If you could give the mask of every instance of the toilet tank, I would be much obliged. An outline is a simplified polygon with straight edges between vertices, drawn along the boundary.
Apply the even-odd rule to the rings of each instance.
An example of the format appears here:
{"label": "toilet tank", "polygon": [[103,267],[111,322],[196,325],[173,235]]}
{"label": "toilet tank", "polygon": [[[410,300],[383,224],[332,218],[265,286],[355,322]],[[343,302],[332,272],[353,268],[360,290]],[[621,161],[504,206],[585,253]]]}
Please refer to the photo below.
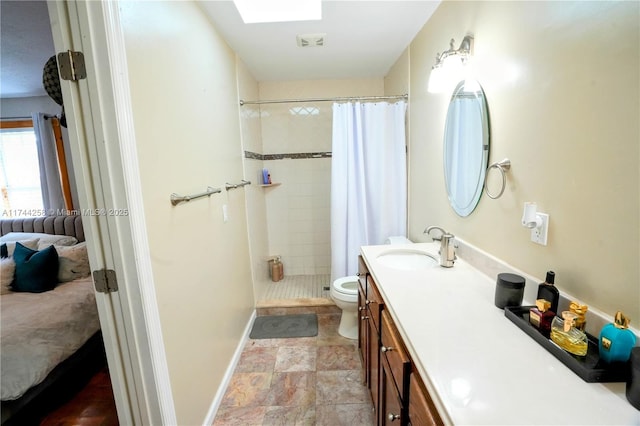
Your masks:
{"label": "toilet tank", "polygon": [[395,245],[400,244],[409,244],[413,243],[412,241],[403,236],[390,236],[385,242],[385,244]]}

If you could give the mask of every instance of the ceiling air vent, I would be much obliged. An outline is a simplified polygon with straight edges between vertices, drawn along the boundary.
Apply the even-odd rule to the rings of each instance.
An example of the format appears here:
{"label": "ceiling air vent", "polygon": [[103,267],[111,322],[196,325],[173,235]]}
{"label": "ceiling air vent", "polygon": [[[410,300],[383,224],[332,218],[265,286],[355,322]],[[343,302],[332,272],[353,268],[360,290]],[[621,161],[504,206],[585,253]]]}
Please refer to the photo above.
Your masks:
{"label": "ceiling air vent", "polygon": [[319,47],[324,45],[324,41],[327,34],[321,33],[323,34],[307,34],[297,35],[297,45],[300,47]]}

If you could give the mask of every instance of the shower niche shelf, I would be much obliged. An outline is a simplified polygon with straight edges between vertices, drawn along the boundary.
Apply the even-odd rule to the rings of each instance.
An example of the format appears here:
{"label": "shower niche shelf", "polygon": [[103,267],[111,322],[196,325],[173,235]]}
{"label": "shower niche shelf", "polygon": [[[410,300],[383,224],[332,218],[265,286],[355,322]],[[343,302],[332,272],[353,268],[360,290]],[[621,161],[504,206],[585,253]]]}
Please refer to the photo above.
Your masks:
{"label": "shower niche shelf", "polygon": [[265,188],[269,187],[273,187],[281,185],[281,183],[273,183],[269,184],[262,184],[259,186]]}

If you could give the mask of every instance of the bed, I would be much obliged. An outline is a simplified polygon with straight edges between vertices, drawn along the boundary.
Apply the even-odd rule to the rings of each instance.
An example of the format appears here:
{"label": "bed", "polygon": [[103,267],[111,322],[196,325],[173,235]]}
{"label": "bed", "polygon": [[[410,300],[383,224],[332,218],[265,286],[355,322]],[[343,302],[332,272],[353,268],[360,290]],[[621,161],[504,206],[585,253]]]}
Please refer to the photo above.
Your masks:
{"label": "bed", "polygon": [[[38,419],[84,385],[97,370],[106,364],[92,280],[86,254],[86,244],[80,216],[52,216],[39,218],[0,219],[0,234],[4,240],[3,254],[8,255],[7,246],[13,256],[9,262],[19,263],[21,253],[27,252],[31,254],[55,251],[57,255],[55,286],[52,290],[36,290],[10,291],[3,287],[0,299],[0,361],[2,412],[2,425],[37,423]],[[13,290],[18,290],[18,268],[13,281]],[[3,274],[7,274],[4,262],[6,257],[3,261]],[[25,275],[20,275],[22,284]]]}

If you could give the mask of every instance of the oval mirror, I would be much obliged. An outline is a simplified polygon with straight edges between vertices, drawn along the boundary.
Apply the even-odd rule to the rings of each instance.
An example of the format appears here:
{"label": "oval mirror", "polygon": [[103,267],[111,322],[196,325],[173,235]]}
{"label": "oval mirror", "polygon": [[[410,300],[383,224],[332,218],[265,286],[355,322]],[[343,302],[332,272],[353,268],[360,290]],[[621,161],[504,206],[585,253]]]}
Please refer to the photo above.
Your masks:
{"label": "oval mirror", "polygon": [[484,93],[479,83],[474,80],[465,80],[458,83],[452,95],[447,114],[444,138],[444,169],[446,189],[451,206],[458,215],[466,217],[474,210],[481,196],[484,184],[489,152],[489,134],[488,111]]}

